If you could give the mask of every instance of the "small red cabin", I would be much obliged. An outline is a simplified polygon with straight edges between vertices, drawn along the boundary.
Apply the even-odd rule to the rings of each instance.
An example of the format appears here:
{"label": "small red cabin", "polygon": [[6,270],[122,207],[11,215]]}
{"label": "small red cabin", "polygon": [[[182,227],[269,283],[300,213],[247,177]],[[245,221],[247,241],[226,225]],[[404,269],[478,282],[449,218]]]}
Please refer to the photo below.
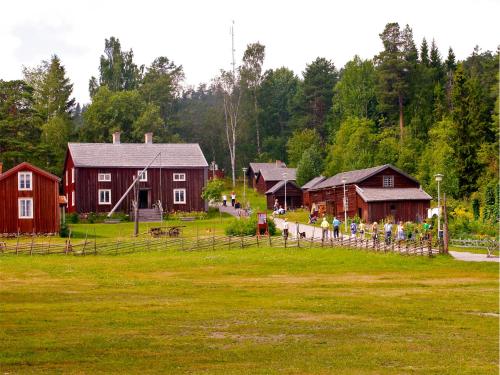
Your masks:
{"label": "small red cabin", "polygon": [[59,191],[59,178],[26,162],[24,162],[2,174],[0,164],[0,234],[8,234],[55,233],[59,232],[60,226]]}

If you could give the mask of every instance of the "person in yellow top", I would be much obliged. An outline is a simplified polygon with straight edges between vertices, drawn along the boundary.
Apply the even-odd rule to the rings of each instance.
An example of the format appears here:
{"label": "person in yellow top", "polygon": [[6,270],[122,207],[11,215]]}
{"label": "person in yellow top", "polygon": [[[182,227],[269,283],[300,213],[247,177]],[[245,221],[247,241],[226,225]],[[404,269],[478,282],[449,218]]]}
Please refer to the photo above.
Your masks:
{"label": "person in yellow top", "polygon": [[329,227],[330,225],[327,220],[326,217],[323,217],[323,220],[321,224],[322,232],[322,239],[324,239],[328,240]]}
{"label": "person in yellow top", "polygon": [[361,221],[358,228],[359,230],[361,240],[364,240],[364,237],[366,228],[365,224]]}

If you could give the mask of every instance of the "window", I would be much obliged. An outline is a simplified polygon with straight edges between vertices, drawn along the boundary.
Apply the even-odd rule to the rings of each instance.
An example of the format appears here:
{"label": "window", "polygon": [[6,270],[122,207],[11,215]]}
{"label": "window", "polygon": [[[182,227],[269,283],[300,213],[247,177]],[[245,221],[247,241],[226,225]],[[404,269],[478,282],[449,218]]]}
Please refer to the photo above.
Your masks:
{"label": "window", "polygon": [[22,219],[32,219],[33,217],[33,199],[31,198],[19,198],[19,218]]}
{"label": "window", "polygon": [[111,204],[111,190],[109,189],[100,189],[98,190],[99,196],[99,205],[102,205]]}
{"label": "window", "polygon": [[139,181],[143,182],[147,182],[147,170],[143,172],[142,171],[138,171]]}
{"label": "window", "polygon": [[98,176],[98,181],[101,182],[107,182],[111,181],[111,174],[109,173],[99,173]]}
{"label": "window", "polygon": [[184,173],[174,173],[173,176],[173,180],[176,181],[186,181],[186,174]]}
{"label": "window", "polygon": [[386,188],[390,187],[394,187],[394,176],[383,176],[383,187]]}
{"label": "window", "polygon": [[174,204],[185,204],[186,202],[186,189],[175,189],[173,190],[174,194]]}
{"label": "window", "polygon": [[65,185],[68,186],[68,172],[66,169],[65,176]]}
{"label": "window", "polygon": [[75,181],[75,171],[73,167],[71,171],[72,177],[72,183],[76,182]]}
{"label": "window", "polygon": [[28,191],[32,190],[32,172],[19,172],[18,175],[18,190],[24,191]]}
{"label": "window", "polygon": [[75,191],[72,191],[71,196],[72,197],[71,201],[71,205],[74,206],[75,206]]}

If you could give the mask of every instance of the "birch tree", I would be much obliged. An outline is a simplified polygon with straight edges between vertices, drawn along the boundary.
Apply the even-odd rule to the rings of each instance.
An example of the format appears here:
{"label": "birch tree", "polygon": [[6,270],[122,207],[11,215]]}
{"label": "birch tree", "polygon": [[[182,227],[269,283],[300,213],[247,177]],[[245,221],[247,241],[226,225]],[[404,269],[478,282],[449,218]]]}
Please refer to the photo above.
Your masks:
{"label": "birch tree", "polygon": [[239,117],[239,109],[241,97],[240,77],[239,70],[231,72],[222,70],[220,76],[216,77],[214,81],[214,85],[217,91],[223,100],[224,115],[226,135],[229,150],[232,173],[232,181],[233,187],[235,186],[236,176],[235,172],[236,166],[236,152]]}

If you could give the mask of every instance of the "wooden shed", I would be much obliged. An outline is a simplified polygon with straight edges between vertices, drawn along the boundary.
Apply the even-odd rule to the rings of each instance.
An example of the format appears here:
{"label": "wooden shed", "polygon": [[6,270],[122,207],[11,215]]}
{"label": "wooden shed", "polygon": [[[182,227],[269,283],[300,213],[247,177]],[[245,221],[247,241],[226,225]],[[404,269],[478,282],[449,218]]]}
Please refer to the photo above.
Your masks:
{"label": "wooden shed", "polygon": [[325,207],[326,213],[330,215],[335,215],[341,218],[344,217],[344,179],[345,183],[345,195],[347,199],[347,217],[359,216],[365,222],[379,221],[389,217],[396,221],[410,221],[421,222],[426,216],[432,197],[421,189],[419,182],[414,178],[394,166],[388,164],[365,169],[343,172],[328,178],[308,189],[310,203]]}
{"label": "wooden shed", "polygon": [[[300,208],[303,202],[302,189],[293,181],[286,181],[286,205],[287,209],[291,209]],[[278,204],[284,208],[285,206],[285,182],[284,180],[277,183],[266,192],[267,204],[267,209],[273,209],[275,200],[278,199]]]}
{"label": "wooden shed", "polygon": [[261,171],[261,170],[265,169],[286,168],[286,164],[279,160],[277,160],[273,163],[267,163],[253,162],[249,163],[249,166],[246,173],[247,181],[248,186],[252,188],[257,188],[257,179]]}
{"label": "wooden shed", "polygon": [[261,193],[264,194],[270,189],[278,182],[286,179],[288,181],[296,181],[296,168],[269,168],[267,169],[261,169],[257,177],[256,184],[256,190]]}
{"label": "wooden shed", "polygon": [[50,234],[59,232],[60,227],[59,178],[45,171],[26,162],[24,162],[3,173],[0,166],[0,234],[12,234],[16,233],[25,234],[39,233]]}

